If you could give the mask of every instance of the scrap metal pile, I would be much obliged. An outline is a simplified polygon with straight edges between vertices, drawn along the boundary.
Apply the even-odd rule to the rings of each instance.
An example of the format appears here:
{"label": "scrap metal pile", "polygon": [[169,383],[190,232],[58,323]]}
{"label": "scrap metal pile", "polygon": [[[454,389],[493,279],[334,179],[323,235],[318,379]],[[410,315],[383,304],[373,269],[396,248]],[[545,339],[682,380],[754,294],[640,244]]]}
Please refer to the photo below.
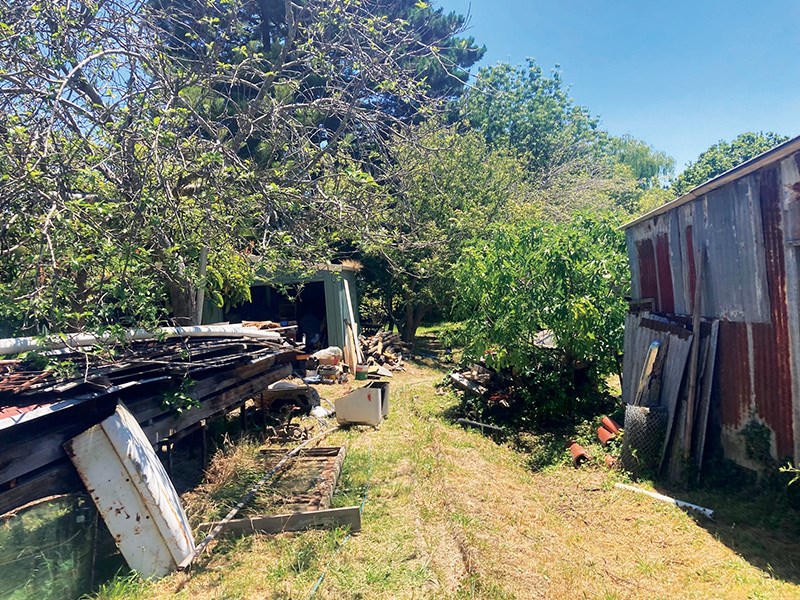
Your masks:
{"label": "scrap metal pile", "polygon": [[[194,328],[168,328],[150,335],[131,331],[128,343],[111,346],[108,340],[85,335],[43,343],[25,338],[0,341],[0,353],[6,354],[0,364],[0,513],[42,495],[66,491],[77,484],[62,445],[76,435],[111,415],[119,403],[124,403],[138,421],[151,444],[170,444],[205,425],[206,420],[221,416],[260,395],[271,383],[289,377],[296,350],[279,333],[254,330],[244,327],[205,327]],[[24,354],[8,352],[24,349]]]}

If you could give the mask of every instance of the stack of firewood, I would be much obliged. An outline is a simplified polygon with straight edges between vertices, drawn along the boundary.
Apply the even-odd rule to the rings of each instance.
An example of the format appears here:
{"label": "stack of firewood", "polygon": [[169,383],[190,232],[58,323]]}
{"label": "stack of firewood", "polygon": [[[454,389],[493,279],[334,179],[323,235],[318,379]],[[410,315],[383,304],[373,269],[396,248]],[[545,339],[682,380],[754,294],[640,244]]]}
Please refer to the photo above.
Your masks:
{"label": "stack of firewood", "polygon": [[408,344],[402,341],[399,334],[388,331],[382,331],[370,337],[361,336],[360,340],[365,360],[367,364],[381,366],[392,371],[396,371],[403,370],[404,356],[407,358],[410,352],[410,348]]}

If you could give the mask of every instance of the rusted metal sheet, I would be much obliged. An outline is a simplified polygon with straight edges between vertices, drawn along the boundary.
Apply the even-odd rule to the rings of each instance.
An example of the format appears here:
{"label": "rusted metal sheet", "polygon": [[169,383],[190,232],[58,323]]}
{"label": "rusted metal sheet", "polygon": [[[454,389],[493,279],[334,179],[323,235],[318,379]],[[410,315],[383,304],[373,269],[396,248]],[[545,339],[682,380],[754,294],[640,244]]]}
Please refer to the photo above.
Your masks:
{"label": "rusted metal sheet", "polygon": [[658,288],[657,271],[654,246],[652,240],[647,239],[636,242],[639,271],[639,280],[640,298],[651,298],[658,299]]}
{"label": "rusted metal sheet", "polygon": [[[720,401],[723,446],[729,457],[747,466],[758,467],[748,437],[755,431],[766,440],[771,460],[800,459],[800,283],[800,154],[795,154],[736,179],[675,208],[629,226],[626,232],[632,268],[634,302],[653,296],[658,312],[691,315],[696,279],[695,251],[703,247],[707,254],[701,305],[704,318],[720,319],[717,388]],[[626,336],[626,354],[635,349],[634,337]],[[631,318],[625,325],[639,327]]]}
{"label": "rusted metal sheet", "polygon": [[[795,461],[800,457],[800,310],[800,247],[796,243],[794,227],[784,226],[785,250],[785,260],[787,291],[786,297],[790,343],[790,364],[792,376],[792,400],[794,451]],[[800,154],[785,159],[781,163],[781,191],[783,212],[792,220],[800,221],[800,214],[796,220],[793,216],[800,208]]]}
{"label": "rusted metal sheet", "polygon": [[695,248],[706,247],[709,268],[703,284],[702,312],[705,317],[751,322],[769,322],[769,297],[767,292],[763,232],[761,220],[758,173],[742,181],[734,182],[707,195],[701,201],[702,210],[695,209],[693,235]]}
{"label": "rusted metal sheet", "polygon": [[194,549],[193,535],[179,498],[167,474],[134,416],[123,405],[119,405],[112,416],[72,439],[66,446],[67,452],[121,552],[130,567],[146,577],[162,577],[174,570]]}
{"label": "rusted metal sheet", "polygon": [[687,308],[682,314],[693,314],[694,308],[694,301],[697,282],[697,265],[694,259],[695,254],[693,236],[693,228],[691,224],[684,228],[685,234],[685,240],[687,260],[687,266],[686,270],[688,274],[688,281],[687,292],[684,303]]}
{"label": "rusted metal sheet", "polygon": [[674,306],[674,313],[679,314],[685,314],[689,311],[686,303],[687,293],[688,279],[686,271],[686,263],[685,259],[686,251],[684,236],[684,226],[680,217],[680,213],[676,212],[670,215],[669,228],[669,237],[670,243],[669,247],[670,265],[672,277],[673,300]]}
{"label": "rusted metal sheet", "polygon": [[626,319],[626,359],[623,366],[623,401],[628,404],[633,403],[642,369],[651,343],[657,340],[667,348],[660,395],[662,401],[666,400],[667,405],[671,405],[678,394],[692,338],[692,334],[688,330],[668,323],[660,322],[650,317],[648,313],[637,315],[629,314]]}
{"label": "rusted metal sheet", "polygon": [[762,171],[760,192],[767,280],[770,302],[770,324],[753,324],[754,372],[754,383],[757,412],[774,432],[777,458],[782,459],[793,454],[791,366],[788,319],[786,299],[786,272],[784,266],[784,252],[783,233],[781,229],[781,207],[779,193],[780,175],[777,166]]}
{"label": "rusted metal sheet", "polygon": [[631,230],[626,233],[626,244],[630,274],[631,298],[641,298],[645,296],[641,293],[640,276],[640,263],[638,259],[637,250],[638,252]]}
{"label": "rusted metal sheet", "polygon": [[660,311],[667,313],[674,313],[675,304],[674,300],[672,274],[672,269],[670,261],[670,244],[668,234],[661,234],[656,237],[656,258],[659,296],[658,297],[658,306]]}

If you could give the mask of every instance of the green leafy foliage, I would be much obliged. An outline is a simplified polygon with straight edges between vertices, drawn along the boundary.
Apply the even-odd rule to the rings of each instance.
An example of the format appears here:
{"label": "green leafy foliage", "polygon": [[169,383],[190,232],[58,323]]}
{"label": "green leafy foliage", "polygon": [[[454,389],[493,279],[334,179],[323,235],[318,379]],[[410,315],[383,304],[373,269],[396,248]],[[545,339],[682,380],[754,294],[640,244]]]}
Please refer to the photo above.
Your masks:
{"label": "green leafy foliage", "polygon": [[[603,393],[605,375],[619,370],[628,276],[623,234],[618,229],[619,219],[612,215],[579,215],[567,222],[506,224],[494,228],[489,235],[464,252],[455,269],[458,315],[465,320],[463,339],[466,360],[485,359],[487,364],[500,370],[507,369],[517,382],[516,404],[512,412],[515,418],[532,421],[584,414],[606,398]],[[541,347],[536,337],[543,329],[552,332],[555,348]]]}
{"label": "green leafy foliage", "polygon": [[675,165],[674,159],[665,153],[654,148],[650,145],[629,135],[609,138],[607,150],[619,163],[627,167],[640,188],[645,189],[660,187],[673,174]]}
{"label": "green leafy foliage", "polygon": [[[155,0],[141,4],[112,0],[100,3],[7,3],[0,6],[0,90],[0,179],[0,321],[5,334],[149,326],[171,320],[186,324],[196,321],[200,288],[216,306],[246,301],[255,266],[273,274],[330,259],[341,241],[367,235],[375,198],[384,193],[377,182],[389,164],[387,139],[406,130],[411,112],[420,119],[434,112],[440,101],[458,93],[462,84],[452,77],[480,57],[481,49],[456,34],[464,18],[408,2],[276,2]],[[447,85],[430,94],[434,75]]]}
{"label": "green leafy foliage", "polygon": [[471,126],[482,134],[491,148],[504,150],[515,154],[523,159],[530,173],[542,177],[558,167],[592,154],[600,138],[597,120],[590,116],[586,108],[576,105],[569,95],[558,70],[547,76],[531,58],[526,64],[516,67],[502,63],[480,69],[474,85],[464,99],[461,111]]}
{"label": "green leafy foliage", "polygon": [[490,150],[481,135],[462,126],[441,126],[434,121],[418,127],[413,142],[398,140],[393,150],[394,166],[384,205],[373,227],[374,237],[359,240],[368,277],[400,325],[404,337],[410,340],[426,315],[449,313],[453,296],[452,264],[456,261],[466,243],[496,221],[507,219],[507,205],[523,193],[523,166],[506,152]]}
{"label": "green leafy foliage", "polygon": [[701,154],[695,162],[689,164],[683,172],[675,180],[671,188],[676,195],[681,195],[693,188],[723,173],[787,140],[788,137],[771,132],[746,132],[738,136],[730,142],[720,141]]}

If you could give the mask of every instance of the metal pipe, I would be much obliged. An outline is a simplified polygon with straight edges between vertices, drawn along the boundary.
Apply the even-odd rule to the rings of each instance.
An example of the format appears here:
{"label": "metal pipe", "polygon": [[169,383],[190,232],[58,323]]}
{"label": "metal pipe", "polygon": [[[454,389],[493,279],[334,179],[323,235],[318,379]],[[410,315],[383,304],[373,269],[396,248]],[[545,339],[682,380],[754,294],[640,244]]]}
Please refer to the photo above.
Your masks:
{"label": "metal pipe", "polygon": [[714,511],[691,503],[675,499],[671,497],[640,488],[620,483],[616,483],[614,488],[622,489],[649,496],[660,501],[668,503],[681,508],[688,508],[700,512],[712,520],[713,518]]}
{"label": "metal pipe", "polygon": [[196,297],[196,313],[195,322],[198,326],[202,324],[205,296],[208,248],[204,246],[201,250],[199,260],[199,282]]}
{"label": "metal pipe", "polygon": [[[124,336],[126,341],[133,341],[177,337],[244,337],[276,341],[281,339],[280,334],[269,330],[260,330],[254,327],[248,327],[224,325],[199,325],[182,327],[164,327],[151,331],[143,329],[127,330]],[[0,355],[15,354],[36,350],[46,350],[106,344],[115,341],[118,337],[107,333],[100,335],[87,333],[53,335],[47,338],[24,337],[0,339]]]}
{"label": "metal pipe", "polygon": [[482,433],[484,429],[489,429],[498,433],[504,433],[504,430],[500,427],[493,425],[470,420],[462,418],[458,418],[456,422],[463,427],[465,426],[469,426],[477,428],[481,428]]}

